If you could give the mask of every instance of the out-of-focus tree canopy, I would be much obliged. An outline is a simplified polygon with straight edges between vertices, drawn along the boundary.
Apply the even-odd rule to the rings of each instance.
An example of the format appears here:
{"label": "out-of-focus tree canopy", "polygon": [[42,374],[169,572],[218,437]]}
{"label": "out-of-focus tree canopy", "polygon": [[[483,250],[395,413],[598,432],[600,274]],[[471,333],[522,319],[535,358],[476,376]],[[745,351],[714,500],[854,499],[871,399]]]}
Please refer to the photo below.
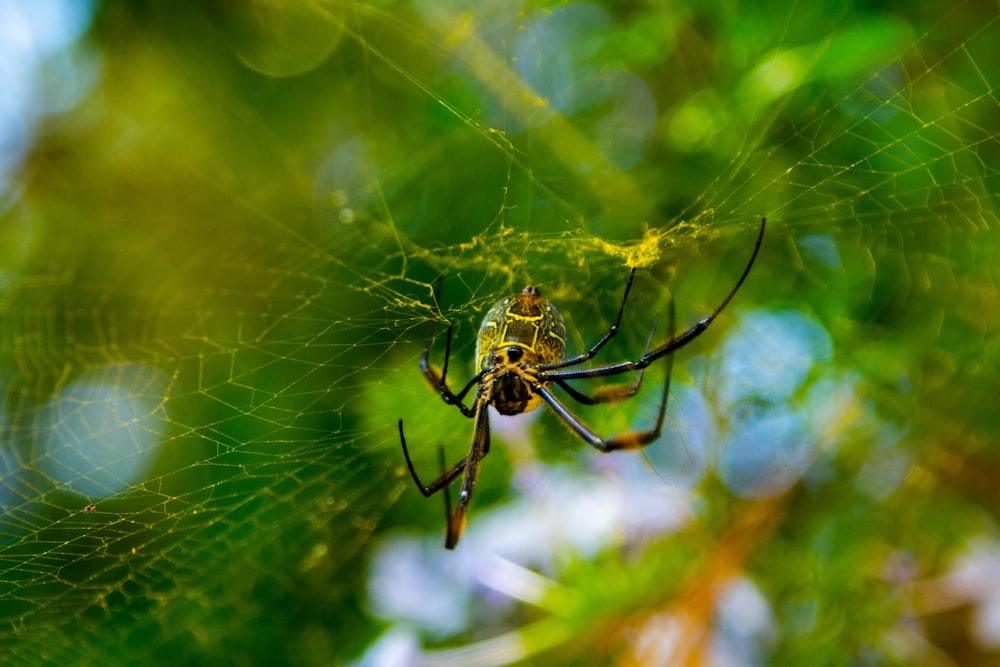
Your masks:
{"label": "out-of-focus tree canopy", "polygon": [[[145,2],[0,2],[0,585],[0,651],[8,664],[436,664],[991,665],[1000,658],[1000,422],[995,418],[1000,322],[997,197],[1000,187],[1000,20],[995,3],[802,3],[761,8],[749,3],[559,3]],[[681,332],[720,305],[749,258],[762,216],[768,219],[762,250],[746,282],[709,330],[674,355],[663,436],[641,452],[597,453],[544,409],[513,419],[496,418],[462,542],[453,553],[442,549],[443,498],[423,499],[404,466],[397,423],[402,417],[415,465],[426,482],[468,453],[474,424],[428,389],[418,366],[430,323],[437,322],[430,363],[441,369],[450,324],[449,382],[456,392],[471,378],[478,322],[496,300],[533,283],[566,315],[570,356],[589,350],[613,324],[630,267],[639,268],[619,332],[590,365],[637,358],[655,321],[654,343],[665,339],[671,303]],[[555,393],[599,435],[651,428],[668,366],[655,363],[634,398],[612,405],[582,406],[557,386]],[[589,395],[600,381],[571,383]]]}

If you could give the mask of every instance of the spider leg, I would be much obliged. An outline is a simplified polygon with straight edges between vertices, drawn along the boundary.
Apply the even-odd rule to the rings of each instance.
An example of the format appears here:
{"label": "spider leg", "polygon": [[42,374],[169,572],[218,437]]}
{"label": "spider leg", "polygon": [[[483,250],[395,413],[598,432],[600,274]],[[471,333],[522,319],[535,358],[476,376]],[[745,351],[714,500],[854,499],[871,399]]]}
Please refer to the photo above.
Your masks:
{"label": "spider leg", "polygon": [[[639,391],[645,369],[641,369],[637,372],[635,380],[631,386],[620,385],[616,384],[599,386],[591,395],[584,394],[570,385],[565,380],[557,379],[554,381],[575,400],[580,403],[587,405],[593,405],[621,401],[631,397]],[[654,318],[644,349],[643,356],[648,352],[655,334],[658,318]]]}
{"label": "spider leg", "polygon": [[[673,355],[668,355],[666,361],[667,366],[657,419],[654,428],[647,430],[635,430],[613,435],[605,439],[599,436],[570,411],[546,388],[539,384],[533,388],[553,410],[576,434],[598,450],[604,452],[645,447],[659,438],[667,406],[673,359]],[[674,315],[673,301],[670,307],[670,330],[673,331]]]}
{"label": "spider leg", "polygon": [[581,392],[570,385],[564,380],[558,379],[554,380],[574,401],[586,405],[595,405],[622,401],[638,393],[641,383],[643,370],[637,373],[636,379],[631,386],[609,384],[600,386],[590,395]]}
{"label": "spider leg", "polygon": [[[465,416],[471,418],[473,414],[473,410],[465,405],[463,401],[465,396],[472,387],[477,384],[482,375],[482,372],[474,378],[457,394],[453,393],[447,384],[446,379],[451,348],[453,327],[449,325],[446,336],[446,343],[444,359],[440,376],[429,362],[429,355],[434,339],[436,322],[431,319],[427,340],[421,358],[420,365],[423,375],[432,388],[437,391],[446,404],[457,406]],[[443,276],[439,275],[436,282],[435,293],[435,302],[439,301],[442,281]]]}
{"label": "spider leg", "polygon": [[[450,520],[451,512],[451,503],[449,485],[446,483],[443,487],[444,504],[445,512],[445,521],[447,526]],[[443,474],[447,473],[445,454],[443,445],[439,445],[439,464]]]}
{"label": "spider leg", "polygon": [[636,271],[634,267],[630,273],[616,319],[614,323],[606,334],[586,353],[558,362],[546,364],[542,364],[537,367],[541,370],[551,370],[580,364],[593,358],[602,347],[608,342],[618,333],[628,297],[631,289]]}
{"label": "spider leg", "polygon": [[[399,431],[405,459],[410,473],[420,492],[427,498],[443,489],[445,493],[445,505],[447,518],[445,547],[453,550],[464,532],[468,506],[478,475],[480,463],[490,450],[490,432],[488,414],[488,404],[486,400],[477,398],[475,410],[476,418],[472,445],[468,456],[446,470],[431,483],[426,485],[420,480],[408,452],[403,430],[402,418],[399,422]],[[465,473],[457,505],[452,512],[448,487],[463,472]],[[442,447],[439,455],[444,469],[444,453]]]}
{"label": "spider leg", "polygon": [[450,550],[454,548],[462,536],[466,525],[466,515],[468,507],[478,476],[480,462],[489,451],[490,439],[490,432],[488,410],[488,402],[484,399],[477,399],[476,406],[476,418],[472,445],[465,466],[465,473],[459,495],[458,503],[448,519],[446,531],[445,547]]}
{"label": "spider leg", "polygon": [[645,354],[637,361],[627,361],[593,368],[577,370],[547,370],[542,366],[537,379],[542,382],[556,382],[564,380],[611,376],[630,371],[637,371],[645,368],[658,359],[686,345],[702,334],[733,298],[749,274],[760,249],[765,229],[766,219],[762,218],[760,230],[754,250],[747,265],[736,284],[720,305],[711,313],[685,332],[671,337],[664,343],[652,351]]}
{"label": "spider leg", "polygon": [[[418,489],[425,497],[429,497],[444,488],[460,475],[466,467],[468,463],[468,458],[462,459],[451,468],[444,471],[439,477],[429,484],[425,485],[420,479],[417,473],[410,457],[403,432],[403,421],[401,418],[398,423],[402,447],[407,466],[412,477]],[[443,447],[440,454],[443,458]]]}

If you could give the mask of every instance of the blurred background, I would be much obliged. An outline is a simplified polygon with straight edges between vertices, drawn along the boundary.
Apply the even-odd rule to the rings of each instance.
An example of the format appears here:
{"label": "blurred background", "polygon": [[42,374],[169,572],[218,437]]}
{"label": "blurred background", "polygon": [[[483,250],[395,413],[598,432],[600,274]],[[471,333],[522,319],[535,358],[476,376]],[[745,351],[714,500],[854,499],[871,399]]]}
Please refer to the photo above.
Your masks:
{"label": "blurred background", "polygon": [[[993,665],[1000,659],[1000,423],[995,416],[1000,324],[997,195],[1000,190],[1000,16],[995,2],[782,3],[769,8],[729,2],[436,2],[0,0],[0,650],[8,664],[592,665]],[[396,424],[402,417],[415,465],[426,481],[469,451],[473,424],[426,386],[418,366],[431,322],[454,326],[448,377],[457,390],[471,377],[478,323],[495,300],[535,283],[566,315],[570,355],[589,349],[613,323],[630,266],[639,268],[620,333],[592,363],[637,358],[650,332],[665,340],[671,301],[681,330],[723,302],[750,256],[762,216],[769,220],[761,252],[746,283],[709,331],[674,355],[664,434],[644,451],[604,455],[581,442],[547,410],[493,422],[493,443],[471,503],[468,532],[453,553],[443,550],[444,500],[422,498],[405,469]],[[636,397],[615,406],[569,406],[601,435],[651,427],[667,367],[657,362]],[[430,357],[440,367],[446,351],[440,335]]]}

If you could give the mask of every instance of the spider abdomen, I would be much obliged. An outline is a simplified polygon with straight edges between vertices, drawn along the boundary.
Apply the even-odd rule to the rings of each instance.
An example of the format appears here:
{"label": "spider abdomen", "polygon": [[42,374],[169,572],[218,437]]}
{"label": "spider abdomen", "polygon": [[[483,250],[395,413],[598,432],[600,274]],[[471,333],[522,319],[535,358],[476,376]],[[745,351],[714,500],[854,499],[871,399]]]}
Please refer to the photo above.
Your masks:
{"label": "spider abdomen", "polygon": [[563,318],[557,308],[541,295],[536,287],[529,285],[517,294],[501,299],[485,315],[479,331],[476,350],[476,366],[480,372],[518,362],[524,364],[548,364],[565,360],[566,342],[566,328]]}

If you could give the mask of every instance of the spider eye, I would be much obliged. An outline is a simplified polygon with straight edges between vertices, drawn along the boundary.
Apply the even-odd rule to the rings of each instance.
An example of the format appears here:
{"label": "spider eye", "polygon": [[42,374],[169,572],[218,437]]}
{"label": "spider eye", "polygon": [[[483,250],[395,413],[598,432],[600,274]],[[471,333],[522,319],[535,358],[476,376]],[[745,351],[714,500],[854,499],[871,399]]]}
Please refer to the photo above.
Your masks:
{"label": "spider eye", "polygon": [[522,358],[523,354],[523,350],[518,347],[513,347],[508,350],[508,357],[511,362],[517,362]]}

